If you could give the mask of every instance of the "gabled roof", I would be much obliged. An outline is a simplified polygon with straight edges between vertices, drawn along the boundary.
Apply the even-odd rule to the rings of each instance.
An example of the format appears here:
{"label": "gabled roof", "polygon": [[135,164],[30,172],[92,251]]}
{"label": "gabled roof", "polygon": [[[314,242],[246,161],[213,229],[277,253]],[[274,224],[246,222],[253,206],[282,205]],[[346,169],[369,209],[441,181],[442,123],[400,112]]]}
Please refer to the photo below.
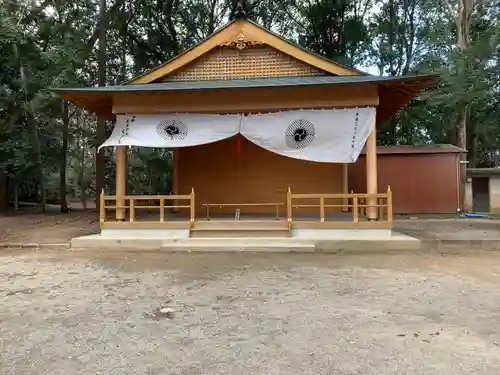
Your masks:
{"label": "gabled roof", "polygon": [[331,74],[340,76],[351,75],[367,75],[365,73],[353,68],[345,66],[309,51],[302,47],[285,39],[253,22],[246,19],[236,19],[215,32],[207,38],[174,58],[138,76],[127,82],[127,84],[142,84],[155,82],[173,72],[178,70],[214,49],[221,46],[241,43],[254,44],[263,44],[271,47],[304,63]]}
{"label": "gabled roof", "polygon": [[177,81],[162,82],[145,84],[123,85],[81,88],[57,88],[52,90],[57,92],[72,93],[70,92],[81,93],[111,93],[134,92],[154,92],[207,90],[228,89],[293,87],[302,86],[314,86],[356,84],[372,84],[397,86],[407,89],[413,88],[413,91],[404,92],[410,96],[418,92],[436,80],[438,76],[429,74],[430,75],[406,76],[401,76],[397,77],[389,76],[322,76],[300,77],[280,77],[264,78],[221,80]]}
{"label": "gabled roof", "polygon": [[103,116],[113,117],[112,112],[112,97],[117,94],[124,93],[188,91],[257,89],[272,88],[276,89],[289,87],[359,85],[377,85],[379,92],[380,101],[377,112],[380,119],[386,119],[403,107],[413,98],[419,94],[424,88],[434,85],[438,79],[438,75],[420,75],[418,76],[384,77],[376,76],[329,76],[261,78],[229,80],[177,81],[143,84],[123,85],[100,87],[76,88],[61,88],[52,90],[62,93],[65,100],[69,100],[79,107],[87,109]]}

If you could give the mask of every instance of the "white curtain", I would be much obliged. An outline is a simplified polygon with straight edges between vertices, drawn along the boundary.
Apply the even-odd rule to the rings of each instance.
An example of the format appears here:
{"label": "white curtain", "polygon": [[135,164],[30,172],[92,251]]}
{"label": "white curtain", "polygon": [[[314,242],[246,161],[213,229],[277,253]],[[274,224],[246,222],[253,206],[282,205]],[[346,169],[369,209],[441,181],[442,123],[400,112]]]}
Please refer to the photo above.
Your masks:
{"label": "white curtain", "polygon": [[242,121],[240,133],[252,142],[272,152],[289,157],[311,161],[320,162],[350,163],[356,161],[365,144],[368,137],[374,127],[376,112],[375,108],[352,108],[348,109],[320,110],[304,110],[252,115],[245,116]]}
{"label": "white curtain", "polygon": [[234,136],[239,132],[241,119],[241,115],[212,115],[178,114],[160,114],[156,115],[118,115],[111,137],[98,148],[109,146],[134,146],[168,148],[186,147],[210,143]]}
{"label": "white curtain", "polygon": [[116,124],[111,136],[101,147],[112,146],[133,146],[171,148],[194,146],[210,143],[234,136],[239,133],[255,144],[272,152],[289,157],[317,162],[348,163],[356,161],[370,133],[374,127],[376,112],[375,108],[351,108],[349,109],[317,110],[305,110],[249,115],[160,114],[156,115],[118,115]]}

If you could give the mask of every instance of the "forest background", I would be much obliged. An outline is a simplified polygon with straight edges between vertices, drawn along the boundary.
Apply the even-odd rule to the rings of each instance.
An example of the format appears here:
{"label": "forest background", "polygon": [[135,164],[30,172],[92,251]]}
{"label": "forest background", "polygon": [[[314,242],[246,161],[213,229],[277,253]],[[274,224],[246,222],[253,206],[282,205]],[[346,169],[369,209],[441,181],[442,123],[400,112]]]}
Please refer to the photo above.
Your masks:
{"label": "forest background", "polygon": [[[169,59],[202,40],[233,18],[239,0],[50,0],[24,1],[0,0],[0,211],[19,202],[39,202],[43,211],[48,203],[59,204],[63,212],[68,210],[68,201],[79,200],[85,207],[104,186],[111,193],[114,188],[114,162],[112,153],[96,153],[96,145],[102,144],[114,125],[64,102],[49,91],[54,87],[77,87],[119,84]],[[435,72],[441,75],[440,86],[423,94],[378,131],[378,143],[385,145],[448,143],[467,149],[468,167],[500,167],[500,0],[248,0],[242,2],[248,18],[312,51],[344,64],[353,66],[375,75],[394,76]],[[167,150],[141,148],[130,153],[128,181],[130,193],[163,193],[171,191],[171,153]]]}

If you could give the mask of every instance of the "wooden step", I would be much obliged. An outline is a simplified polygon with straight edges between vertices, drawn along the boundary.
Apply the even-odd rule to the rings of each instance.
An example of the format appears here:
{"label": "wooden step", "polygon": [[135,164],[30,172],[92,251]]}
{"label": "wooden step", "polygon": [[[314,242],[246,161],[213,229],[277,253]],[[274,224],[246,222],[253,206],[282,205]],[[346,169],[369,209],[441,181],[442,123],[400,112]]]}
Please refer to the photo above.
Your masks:
{"label": "wooden step", "polygon": [[226,229],[231,228],[246,229],[250,229],[254,228],[263,229],[269,228],[276,229],[287,229],[287,221],[283,220],[213,220],[201,221],[202,220],[194,222],[194,228],[199,229]]}
{"label": "wooden step", "polygon": [[290,236],[287,223],[286,221],[270,221],[233,221],[229,220],[225,221],[202,221],[196,222],[191,230],[191,237],[281,237],[281,238]]}
{"label": "wooden step", "polygon": [[285,238],[290,237],[290,234],[288,230],[281,230],[277,231],[267,230],[254,230],[250,231],[246,230],[192,230],[190,234],[191,237],[204,238],[222,238],[226,237],[241,238],[251,237],[252,238],[258,237],[262,237]]}

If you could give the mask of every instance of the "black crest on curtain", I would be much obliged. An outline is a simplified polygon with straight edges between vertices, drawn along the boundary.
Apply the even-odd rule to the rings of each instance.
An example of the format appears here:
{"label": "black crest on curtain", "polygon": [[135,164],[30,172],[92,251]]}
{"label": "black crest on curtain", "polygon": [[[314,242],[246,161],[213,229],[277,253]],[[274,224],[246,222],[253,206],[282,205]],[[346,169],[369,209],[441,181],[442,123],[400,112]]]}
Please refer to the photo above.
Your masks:
{"label": "black crest on curtain", "polygon": [[296,119],[289,125],[285,133],[285,140],[286,144],[289,148],[296,149],[302,149],[308,147],[315,139],[315,128],[313,123],[308,120],[302,119]]}
{"label": "black crest on curtain", "polygon": [[187,125],[183,122],[179,120],[163,120],[157,125],[156,130],[158,135],[162,138],[166,140],[180,140],[185,139],[188,133],[188,129]]}

